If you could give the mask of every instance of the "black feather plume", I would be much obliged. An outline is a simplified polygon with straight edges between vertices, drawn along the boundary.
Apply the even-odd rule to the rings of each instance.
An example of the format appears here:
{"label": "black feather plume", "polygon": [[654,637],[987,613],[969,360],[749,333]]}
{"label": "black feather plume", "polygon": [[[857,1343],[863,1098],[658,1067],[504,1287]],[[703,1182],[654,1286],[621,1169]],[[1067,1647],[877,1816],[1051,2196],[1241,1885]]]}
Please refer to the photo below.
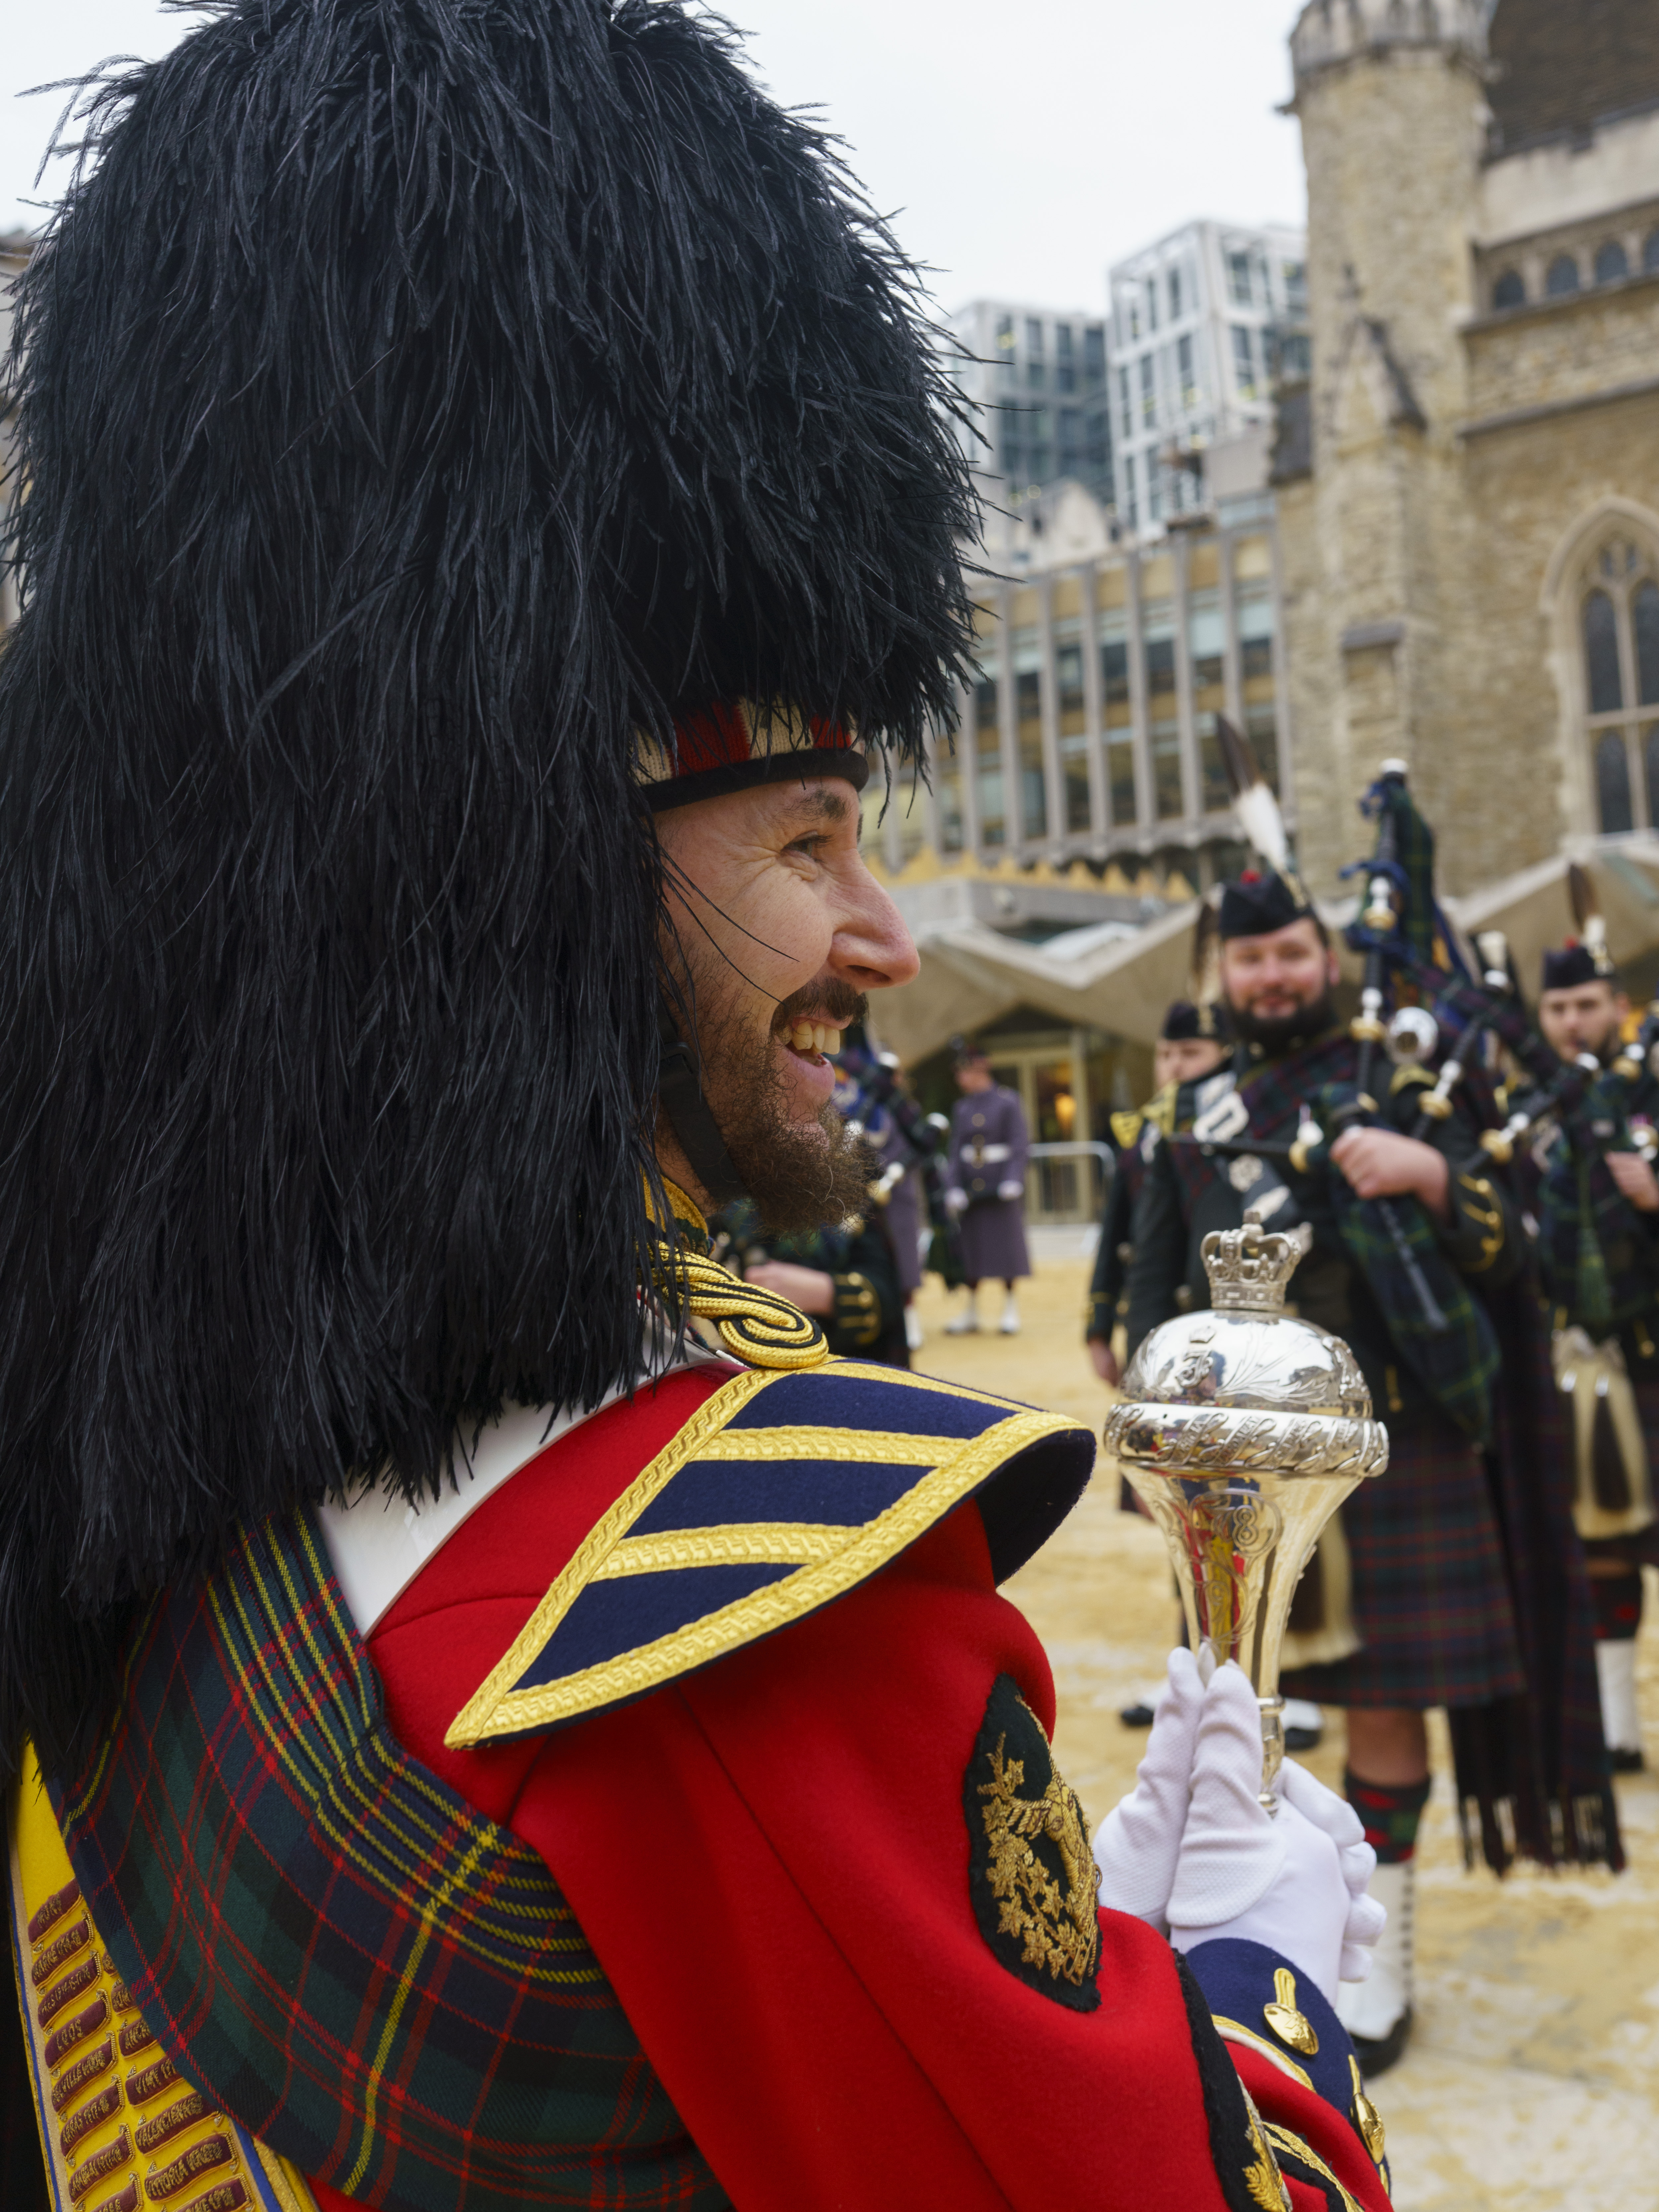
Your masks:
{"label": "black feather plume", "polygon": [[0,1765],[32,1731],[49,1766],[67,1758],[97,1713],[131,1605],[207,1559],[235,1520],[287,1510],[368,1468],[411,1496],[443,1480],[453,1431],[503,1402],[591,1403],[634,1364],[654,1067],[659,862],[629,775],[635,736],[718,700],[789,701],[916,758],[966,633],[956,543],[973,523],[965,476],[914,275],[817,132],[758,92],[725,28],[654,0],[232,0],[165,58],[95,90],[79,176],[21,283],[13,364],[28,494],[13,526],[25,611],[0,659]]}

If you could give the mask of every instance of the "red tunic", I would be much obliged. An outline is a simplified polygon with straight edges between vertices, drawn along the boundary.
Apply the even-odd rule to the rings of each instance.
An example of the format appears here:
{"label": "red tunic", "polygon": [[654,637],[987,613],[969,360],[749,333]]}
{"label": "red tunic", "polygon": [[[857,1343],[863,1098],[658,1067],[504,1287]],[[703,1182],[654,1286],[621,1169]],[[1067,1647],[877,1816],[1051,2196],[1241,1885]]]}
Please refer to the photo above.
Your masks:
{"label": "red tunic", "polygon": [[[557,1732],[450,1751],[443,1739],[459,1707],[508,1648],[570,1554],[609,1505],[731,1370],[682,1372],[553,1443],[475,1511],[378,1624],[368,1641],[394,1730],[409,1748],[482,1810],[537,1847],[561,1886],[690,2132],[741,2212],[996,2212],[1066,2205],[1074,2212],[1224,2212],[1199,2067],[1171,1951],[1139,1920],[1103,1912],[1099,2009],[1073,2011],[1013,1977],[988,1948],[971,1910],[963,1777],[993,1682],[1006,1673],[1050,1734],[1055,1703],[1048,1662],[1028,1622],[996,1592],[979,1510],[963,1505],[883,1571],[821,1612],[641,1699]],[[1367,2208],[1387,2207],[1380,2179],[1346,2118],[1251,2051],[1233,2051],[1263,2116],[1302,2136]],[[1291,2179],[1292,2203],[1310,2211],[1328,2198]],[[326,2212],[348,2201],[314,2184]]]}

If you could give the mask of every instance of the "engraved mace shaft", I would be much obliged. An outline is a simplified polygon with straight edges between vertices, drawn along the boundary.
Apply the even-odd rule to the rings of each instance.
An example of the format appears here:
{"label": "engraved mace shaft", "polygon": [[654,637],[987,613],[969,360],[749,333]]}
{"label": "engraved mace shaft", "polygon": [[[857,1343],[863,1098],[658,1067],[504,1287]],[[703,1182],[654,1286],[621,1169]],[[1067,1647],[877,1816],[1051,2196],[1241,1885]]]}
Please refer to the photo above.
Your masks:
{"label": "engraved mace shaft", "polygon": [[1310,1238],[1305,1225],[1291,1234],[1266,1232],[1258,1210],[1249,1209],[1242,1230],[1207,1235],[1200,1249],[1211,1285],[1211,1308],[1178,1316],[1151,1333],[1136,1352],[1105,1428],[1104,1443],[1159,1527],[1170,1555],[1193,1648],[1209,1644],[1218,1662],[1234,1659],[1251,1679],[1261,1709],[1264,1746],[1262,1804],[1277,1812],[1274,1783],[1284,1750],[1279,1672],[1292,1595],[1328,1522],[1362,1480],[1382,1475],[1389,1462],[1386,1429],[1372,1419],[1370,1395],[1350,1348],[1340,1337],[1285,1310],[1285,1287]]}

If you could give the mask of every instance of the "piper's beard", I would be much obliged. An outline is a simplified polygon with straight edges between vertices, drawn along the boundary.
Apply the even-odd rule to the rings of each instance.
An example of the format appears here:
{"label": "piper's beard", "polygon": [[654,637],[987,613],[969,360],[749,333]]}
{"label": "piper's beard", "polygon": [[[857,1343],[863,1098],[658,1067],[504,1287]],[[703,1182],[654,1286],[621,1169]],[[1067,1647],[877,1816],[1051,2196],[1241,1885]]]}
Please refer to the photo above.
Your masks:
{"label": "piper's beard", "polygon": [[[784,1076],[786,1044],[773,1027],[757,1036],[754,1025],[735,1005],[711,1006],[703,994],[700,1023],[704,1092],[732,1160],[767,1232],[781,1236],[836,1224],[866,1209],[872,1164],[866,1146],[850,1135],[846,1121],[831,1101],[805,1121],[792,1116]],[[862,1018],[865,1002],[850,987],[832,981],[803,991],[775,1010],[774,1020],[785,1027],[791,1014],[811,1006],[853,1020]]]}
{"label": "piper's beard", "polygon": [[1237,1036],[1246,1044],[1255,1046],[1267,1057],[1279,1057],[1306,1044],[1336,1025],[1337,1015],[1333,994],[1328,986],[1316,998],[1287,1013],[1262,1018],[1243,1009],[1230,1000],[1227,1003]]}

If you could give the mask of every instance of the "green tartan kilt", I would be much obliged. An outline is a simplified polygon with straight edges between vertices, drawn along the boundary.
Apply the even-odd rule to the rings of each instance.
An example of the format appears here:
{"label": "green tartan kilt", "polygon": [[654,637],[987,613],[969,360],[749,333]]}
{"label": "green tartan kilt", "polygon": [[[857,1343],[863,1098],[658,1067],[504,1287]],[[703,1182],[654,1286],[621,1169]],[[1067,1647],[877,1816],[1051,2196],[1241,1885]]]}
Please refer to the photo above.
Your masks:
{"label": "green tartan kilt", "polygon": [[1341,1510],[1352,1563],[1352,1610],[1362,1649],[1340,1662],[1297,1669],[1281,1680],[1284,1693],[1334,1705],[1419,1709],[1480,1705],[1522,1692],[1525,1685],[1499,1529],[1481,1453],[1440,1414],[1429,1411],[1390,1427],[1390,1465],[1382,1477],[1364,1482]]}

